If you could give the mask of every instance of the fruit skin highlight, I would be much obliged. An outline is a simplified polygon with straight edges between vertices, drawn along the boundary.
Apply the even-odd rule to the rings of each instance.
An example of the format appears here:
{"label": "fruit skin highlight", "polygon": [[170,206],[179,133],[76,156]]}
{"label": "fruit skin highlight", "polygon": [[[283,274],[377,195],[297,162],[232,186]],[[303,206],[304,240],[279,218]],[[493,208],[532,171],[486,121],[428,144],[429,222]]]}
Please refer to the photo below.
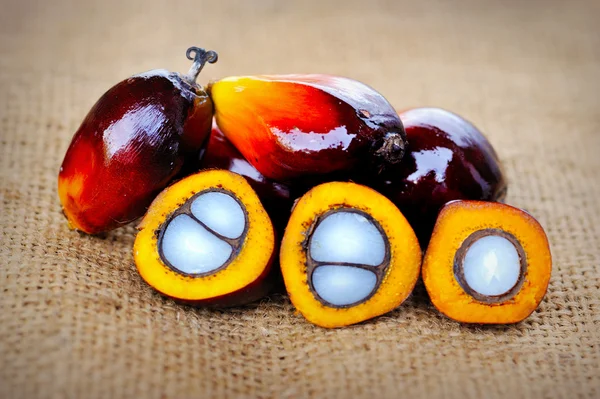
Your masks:
{"label": "fruit skin highlight", "polygon": [[229,77],[210,84],[209,91],[215,105],[215,117],[219,127],[229,140],[260,173],[270,179],[282,182],[302,176],[318,175],[367,167],[377,170],[399,162],[404,154],[405,136],[403,126],[396,112],[383,96],[368,86],[347,78],[324,75],[266,75],[256,76]]}
{"label": "fruit skin highlight", "polygon": [[[152,203],[138,227],[139,231],[134,244],[134,259],[139,273],[148,284],[161,293],[178,301],[189,305],[221,307],[234,306],[250,303],[264,296],[271,290],[274,283],[272,263],[276,255],[274,230],[270,220],[257,195],[242,176],[224,170],[211,170],[197,173],[177,182],[163,191]],[[244,205],[248,221],[247,232],[240,251],[227,267],[205,276],[190,276],[176,271],[163,262],[158,247],[158,240],[162,229],[166,228],[165,223],[171,214],[177,210],[189,199],[201,191],[216,188],[229,191]]]}
{"label": "fruit skin highlight", "polygon": [[[546,293],[551,274],[552,262],[548,240],[542,227],[532,216],[521,210],[505,204],[477,201],[453,201],[445,206],[440,213],[424,258],[422,270],[423,281],[433,304],[438,310],[450,318],[463,323],[496,324],[518,323],[528,317],[538,306]],[[526,269],[516,286],[515,293],[511,297],[490,303],[474,298],[460,284],[455,273],[455,259],[457,251],[471,234],[484,229],[496,229],[507,233],[516,239],[523,249],[526,260]]]}
{"label": "fruit skin highlight", "polygon": [[[389,312],[399,306],[413,290],[420,272],[421,252],[418,241],[412,229],[400,211],[386,198],[370,188],[352,183],[332,182],[316,186],[299,199],[292,213],[281,244],[280,263],[287,291],[292,302],[297,309],[308,321],[321,327],[332,328],[345,326],[361,322]],[[368,214],[379,223],[389,241],[390,261],[382,281],[377,291],[365,301],[356,305],[343,308],[327,306],[317,299],[311,290],[307,281],[307,254],[306,243],[317,218],[326,212],[343,207],[353,208]]]}
{"label": "fruit skin highlight", "polygon": [[126,224],[142,216],[152,200],[178,173],[186,161],[195,157],[210,132],[213,108],[212,102],[205,91],[194,82],[197,74],[204,62],[211,62],[210,52],[191,47],[188,51],[188,59],[196,51],[196,60],[188,76],[161,70],[155,70],[131,77],[119,83],[107,91],[92,108],[75,134],[67,151],[58,176],[58,190],[63,210],[71,228],[92,234],[104,232]]}
{"label": "fruit skin highlight", "polygon": [[203,170],[208,169],[224,169],[238,174],[244,177],[256,192],[269,215],[277,231],[282,233],[291,212],[295,193],[289,185],[271,180],[264,176],[246,160],[243,156],[227,139],[214,122],[213,124],[211,134],[201,156],[201,160],[196,168]]}
{"label": "fruit skin highlight", "polygon": [[371,186],[394,202],[401,210],[413,227],[423,246],[427,244],[440,209],[449,201],[460,199],[491,201],[501,201],[505,197],[507,184],[497,154],[485,136],[472,124],[456,114],[437,108],[415,108],[399,113],[407,135],[406,153],[402,161],[385,169],[380,174],[361,176],[357,181]]}

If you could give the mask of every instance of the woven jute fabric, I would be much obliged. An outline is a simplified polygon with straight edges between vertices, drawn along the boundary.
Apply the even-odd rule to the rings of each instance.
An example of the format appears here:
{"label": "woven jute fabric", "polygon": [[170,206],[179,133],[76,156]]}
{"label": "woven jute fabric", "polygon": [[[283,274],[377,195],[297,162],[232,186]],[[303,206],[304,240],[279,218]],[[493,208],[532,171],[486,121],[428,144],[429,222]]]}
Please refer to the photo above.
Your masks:
{"label": "woven jute fabric", "polygon": [[[300,2],[264,1],[56,1],[2,0],[0,15],[0,216],[0,398],[213,398],[600,398],[600,1],[341,1],[307,0]],[[131,256],[135,230],[131,226],[97,238],[69,231],[57,197],[57,172],[71,138],[90,107],[105,90],[129,75],[156,68],[185,72],[190,67],[184,52],[191,44],[219,51],[219,63],[205,67],[200,82],[232,75],[276,73],[328,73],[352,77],[376,88],[399,109],[427,105],[443,107],[465,116],[484,131],[502,158],[510,184],[507,202],[535,214],[548,233],[555,264],[548,292],[538,311],[518,325],[487,327],[461,325],[442,316],[432,307],[421,284],[401,307],[385,316],[351,327],[328,331],[305,322],[284,295],[275,295],[256,304],[228,310],[195,309],[180,305],[155,293],[138,275]]]}

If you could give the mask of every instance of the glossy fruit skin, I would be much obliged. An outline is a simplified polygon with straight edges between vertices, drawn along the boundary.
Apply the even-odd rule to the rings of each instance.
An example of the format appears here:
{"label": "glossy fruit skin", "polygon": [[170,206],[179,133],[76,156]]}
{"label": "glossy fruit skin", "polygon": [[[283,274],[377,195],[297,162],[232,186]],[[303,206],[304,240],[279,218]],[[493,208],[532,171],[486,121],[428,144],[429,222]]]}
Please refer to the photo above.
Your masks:
{"label": "glossy fruit skin", "polygon": [[375,178],[363,177],[368,184],[385,195],[397,205],[413,227],[422,245],[428,242],[439,211],[447,203],[454,200],[463,199],[489,201],[502,201],[506,193],[506,181],[497,154],[483,134],[472,124],[456,114],[437,108],[415,108],[399,113],[407,134],[407,152],[401,163],[385,170]]}
{"label": "glossy fruit skin", "polygon": [[380,168],[390,163],[399,162],[404,152],[404,128],[396,112],[386,99],[372,88],[351,79],[326,75],[275,75],[263,76],[230,77],[214,83],[208,88],[215,105],[215,116],[219,127],[225,135],[253,166],[265,177],[278,181],[288,181],[299,177],[351,170],[358,167]]}
{"label": "glossy fruit skin", "polygon": [[104,232],[126,224],[142,216],[152,200],[177,174],[188,159],[195,159],[210,131],[213,107],[210,98],[199,86],[188,81],[181,75],[163,70],[154,70],[124,80],[107,91],[96,103],[85,118],[73,138],[60,169],[58,184],[60,200],[71,227],[92,234]]}
{"label": "glossy fruit skin", "polygon": [[267,178],[251,165],[224,135],[215,123],[213,123],[212,130],[209,138],[205,147],[201,153],[197,169],[224,169],[239,174],[245,178],[257,194],[270,217],[277,231],[282,233],[291,212],[292,205],[296,195],[288,184],[277,182]]}

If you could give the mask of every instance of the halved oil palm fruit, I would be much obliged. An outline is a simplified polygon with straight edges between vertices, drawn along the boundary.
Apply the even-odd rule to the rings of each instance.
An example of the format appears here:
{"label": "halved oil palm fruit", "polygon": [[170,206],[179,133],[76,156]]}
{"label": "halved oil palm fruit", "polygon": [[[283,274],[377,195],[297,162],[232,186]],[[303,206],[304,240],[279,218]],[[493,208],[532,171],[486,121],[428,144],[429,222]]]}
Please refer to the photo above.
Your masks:
{"label": "halved oil palm fruit", "polygon": [[142,278],[151,286],[163,294],[183,302],[200,305],[231,306],[251,302],[265,295],[271,289],[271,266],[275,251],[275,238],[272,224],[258,197],[244,178],[234,173],[221,170],[209,170],[192,175],[167,188],[154,200],[140,225],[134,246],[135,263]]}
{"label": "halved oil palm fruit", "polygon": [[317,186],[307,193],[297,202],[285,231],[281,247],[280,262],[286,288],[293,304],[306,319],[319,326],[331,328],[345,326],[361,322],[391,311],[400,305],[412,291],[420,273],[421,252],[416,235],[400,211],[386,198],[370,188],[352,183],[332,182]]}
{"label": "halved oil palm fruit", "polygon": [[439,214],[423,263],[423,279],[432,302],[437,309],[450,318],[464,323],[499,324],[517,323],[528,317],[538,306],[546,293],[551,273],[552,263],[548,240],[542,227],[531,215],[524,211],[505,204],[476,201],[453,201],[446,205]]}

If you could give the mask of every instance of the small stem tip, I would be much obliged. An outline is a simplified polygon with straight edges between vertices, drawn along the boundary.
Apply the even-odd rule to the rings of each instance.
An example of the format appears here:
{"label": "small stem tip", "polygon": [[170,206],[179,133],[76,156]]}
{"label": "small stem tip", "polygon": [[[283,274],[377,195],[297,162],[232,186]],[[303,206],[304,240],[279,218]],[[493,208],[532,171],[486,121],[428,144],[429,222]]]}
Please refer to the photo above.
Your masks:
{"label": "small stem tip", "polygon": [[203,68],[206,63],[215,63],[218,59],[218,55],[214,50],[206,51],[205,49],[197,47],[189,47],[186,52],[186,57],[190,60],[194,61],[188,72],[187,76],[191,83],[195,82],[200,72]]}
{"label": "small stem tip", "polygon": [[381,146],[375,153],[379,157],[383,158],[384,164],[394,164],[399,163],[402,159],[404,155],[405,149],[405,141],[403,135],[399,133],[393,132],[389,132],[385,137]]}

